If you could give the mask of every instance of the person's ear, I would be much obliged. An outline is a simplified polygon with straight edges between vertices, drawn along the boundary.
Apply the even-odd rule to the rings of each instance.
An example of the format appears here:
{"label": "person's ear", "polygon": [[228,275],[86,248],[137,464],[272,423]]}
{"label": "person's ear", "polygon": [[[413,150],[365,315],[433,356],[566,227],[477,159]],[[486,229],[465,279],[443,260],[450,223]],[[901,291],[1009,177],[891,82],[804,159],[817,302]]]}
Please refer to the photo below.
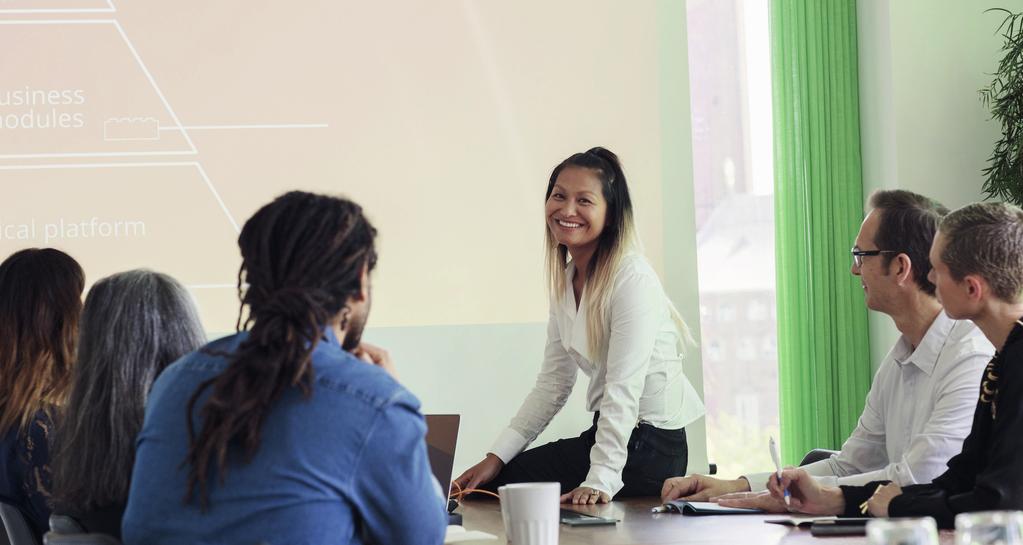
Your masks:
{"label": "person's ear", "polygon": [[967,288],[967,295],[971,300],[976,301],[982,298],[988,291],[989,287],[984,279],[976,275],[966,275],[963,280]]}
{"label": "person's ear", "polygon": [[893,270],[898,284],[903,285],[908,281],[913,281],[913,271],[912,262],[908,255],[904,253],[898,253],[892,260],[889,266],[889,270]]}
{"label": "person's ear", "polygon": [[360,286],[359,290],[356,294],[349,296],[348,300],[349,304],[360,304],[368,300],[370,289],[370,282],[369,278],[368,265],[363,265],[360,275]]}
{"label": "person's ear", "polygon": [[370,285],[369,268],[368,263],[364,263],[360,275],[360,284],[359,301],[361,302],[369,299]]}

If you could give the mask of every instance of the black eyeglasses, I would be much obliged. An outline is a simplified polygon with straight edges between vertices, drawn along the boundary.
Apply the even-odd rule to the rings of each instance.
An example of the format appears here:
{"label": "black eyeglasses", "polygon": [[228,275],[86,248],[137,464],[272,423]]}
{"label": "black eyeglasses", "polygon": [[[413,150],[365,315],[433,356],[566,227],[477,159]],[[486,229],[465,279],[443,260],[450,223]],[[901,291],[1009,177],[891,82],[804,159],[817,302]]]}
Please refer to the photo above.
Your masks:
{"label": "black eyeglasses", "polygon": [[895,254],[899,253],[898,251],[886,250],[861,250],[857,247],[853,247],[850,251],[853,258],[854,265],[858,268],[862,268],[862,257],[875,256],[883,254]]}

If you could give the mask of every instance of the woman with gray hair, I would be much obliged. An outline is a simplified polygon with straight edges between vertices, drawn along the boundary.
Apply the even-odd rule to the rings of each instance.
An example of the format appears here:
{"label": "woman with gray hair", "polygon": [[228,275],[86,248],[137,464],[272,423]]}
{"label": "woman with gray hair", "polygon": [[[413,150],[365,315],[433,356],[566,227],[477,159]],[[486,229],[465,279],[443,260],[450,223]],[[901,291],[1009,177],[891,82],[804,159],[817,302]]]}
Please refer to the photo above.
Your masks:
{"label": "woman with gray hair", "polygon": [[165,367],[182,356],[197,349],[206,342],[196,309],[187,290],[170,276],[146,270],[133,270],[112,275],[97,282],[89,291],[82,314],[77,364],[74,369],[69,401],[59,418],[53,457],[53,491],[54,513],[72,516],[88,531],[120,536],[121,518],[127,498],[135,453],[135,439],[143,423],[146,400],[153,381]]}

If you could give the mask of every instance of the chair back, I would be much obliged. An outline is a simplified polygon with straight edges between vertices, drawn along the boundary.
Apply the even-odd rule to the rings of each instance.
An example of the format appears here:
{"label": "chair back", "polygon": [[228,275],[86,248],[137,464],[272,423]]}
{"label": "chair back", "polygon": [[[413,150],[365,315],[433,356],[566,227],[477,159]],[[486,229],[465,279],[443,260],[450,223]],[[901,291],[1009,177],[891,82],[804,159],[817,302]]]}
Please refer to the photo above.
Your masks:
{"label": "chair back", "polygon": [[823,449],[813,449],[805,455],[799,465],[802,466],[808,465],[828,458],[839,453],[839,451]]}
{"label": "chair back", "polygon": [[11,545],[40,545],[37,539],[31,530],[22,512],[15,505],[0,502],[0,518],[2,520],[8,542]]}
{"label": "chair back", "polygon": [[59,534],[73,534],[86,533],[85,528],[74,518],[68,515],[52,514],[49,518],[49,526],[51,532]]}
{"label": "chair back", "polygon": [[119,540],[107,534],[97,533],[89,533],[81,523],[71,516],[52,513],[49,519],[50,531],[43,536],[43,545],[122,545]]}
{"label": "chair back", "polygon": [[44,534],[43,545],[122,545],[121,541],[107,534],[93,533],[60,534],[51,531]]}

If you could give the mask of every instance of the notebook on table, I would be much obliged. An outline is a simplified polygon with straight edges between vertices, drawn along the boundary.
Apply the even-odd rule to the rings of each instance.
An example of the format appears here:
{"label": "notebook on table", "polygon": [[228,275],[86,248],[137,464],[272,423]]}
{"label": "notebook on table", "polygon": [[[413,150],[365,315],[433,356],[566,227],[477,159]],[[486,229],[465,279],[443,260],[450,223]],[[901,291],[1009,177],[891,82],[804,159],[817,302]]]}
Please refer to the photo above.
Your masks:
{"label": "notebook on table", "polygon": [[766,519],[765,523],[779,524],[804,529],[809,528],[812,536],[861,536],[866,535],[866,525],[870,518],[861,517],[857,518],[821,517],[809,516],[805,517],[789,517],[781,519]]}
{"label": "notebook on table", "polygon": [[771,524],[775,524],[800,528],[808,528],[813,524],[819,522],[836,520],[838,516],[792,516],[774,519],[767,519],[763,522]]}
{"label": "notebook on table", "polygon": [[661,512],[679,513],[685,515],[699,516],[714,515],[726,515],[753,514],[764,513],[761,509],[736,508],[720,506],[719,504],[711,502],[700,502],[680,500],[674,500],[663,504]]}

